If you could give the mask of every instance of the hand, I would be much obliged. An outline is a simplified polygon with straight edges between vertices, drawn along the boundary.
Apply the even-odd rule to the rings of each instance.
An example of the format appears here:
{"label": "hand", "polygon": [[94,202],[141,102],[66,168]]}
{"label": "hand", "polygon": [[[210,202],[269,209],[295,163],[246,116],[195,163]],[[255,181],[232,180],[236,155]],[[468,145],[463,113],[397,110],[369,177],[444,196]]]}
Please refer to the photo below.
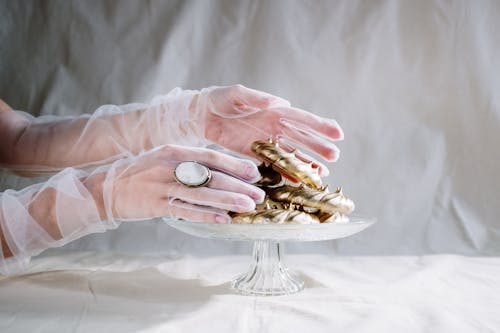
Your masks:
{"label": "hand", "polygon": [[[339,156],[339,150],[331,141],[343,140],[343,131],[335,120],[323,118],[299,109],[290,107],[289,103],[278,97],[241,86],[237,86],[209,88],[203,90],[199,96],[198,107],[203,108],[206,116],[205,123],[205,138],[215,143],[232,150],[249,156],[256,157],[250,149],[252,142],[272,138],[278,141],[283,148],[290,151],[295,147],[300,147],[316,154],[329,161],[336,161]],[[327,175],[327,168],[319,162],[302,152],[298,157],[307,162],[312,161],[319,167],[321,175]]]}
{"label": "hand", "polygon": [[[255,203],[261,203],[264,199],[265,193],[260,189],[248,183],[257,181],[260,177],[258,170],[255,164],[250,161],[241,159],[219,152],[208,149],[168,145],[138,157],[115,162],[105,175],[97,171],[96,175],[104,179],[102,189],[97,188],[97,194],[93,197],[103,196],[96,201],[102,202],[102,209],[108,217],[124,220],[134,220],[166,216],[198,221],[225,223],[231,221],[227,211],[241,212],[255,210]],[[192,160],[196,161],[212,169],[212,177],[209,183],[203,187],[193,188],[177,183],[174,177],[174,170],[180,162]]]}
{"label": "hand", "polygon": [[[278,97],[238,85],[227,87],[212,87],[197,91],[175,89],[166,95],[156,97],[148,104],[104,105],[91,115],[84,115],[74,118],[36,118],[14,111],[0,113],[0,167],[5,167],[24,175],[34,175],[42,173],[54,173],[69,166],[83,168],[106,164],[132,155],[136,155],[165,144],[202,145],[212,142],[234,151],[253,157],[250,148],[252,141],[276,139],[285,150],[292,150],[294,146],[316,154],[329,161],[337,160],[340,152],[332,142],[343,138],[342,130],[334,120],[323,118],[290,106],[288,102]],[[303,153],[298,157],[319,167],[321,175],[326,176],[328,169],[319,162]]]}

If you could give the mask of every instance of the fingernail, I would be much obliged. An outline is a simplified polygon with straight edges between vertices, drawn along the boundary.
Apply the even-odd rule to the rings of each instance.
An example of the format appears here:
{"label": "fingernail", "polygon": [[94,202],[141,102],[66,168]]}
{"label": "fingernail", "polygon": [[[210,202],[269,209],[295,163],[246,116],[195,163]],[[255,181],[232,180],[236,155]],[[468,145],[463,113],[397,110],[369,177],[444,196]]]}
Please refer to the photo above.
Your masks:
{"label": "fingernail", "polygon": [[245,170],[245,178],[249,180],[250,181],[254,182],[259,180],[261,176],[256,165],[254,163],[250,162],[248,162],[248,163]]}
{"label": "fingernail", "polygon": [[342,129],[342,128],[339,127],[338,129],[339,133],[339,137],[338,140],[344,140],[344,133]]}
{"label": "fingernail", "polygon": [[331,123],[329,124],[335,127],[339,127],[340,129],[340,126],[338,122],[333,118],[328,118],[328,122]]}
{"label": "fingernail", "polygon": [[334,151],[333,155],[329,160],[333,162],[337,162],[340,157],[340,149],[337,149],[339,148],[335,146],[333,150]]}
{"label": "fingernail", "polygon": [[320,169],[320,176],[325,177],[327,177],[330,173],[329,169],[325,166],[321,166]]}
{"label": "fingernail", "polygon": [[337,140],[343,140],[344,138],[344,133],[338,122],[335,119],[331,118],[329,120],[329,124],[334,127],[338,130],[339,134],[338,134],[339,136]]}
{"label": "fingernail", "polygon": [[269,107],[269,108],[284,107],[289,107],[291,106],[290,102],[280,97],[274,96],[274,97],[270,106]]}
{"label": "fingernail", "polygon": [[246,199],[247,198],[237,198],[235,201],[236,207],[237,205],[239,209],[248,210],[252,210],[255,206],[255,205],[254,201]]}
{"label": "fingernail", "polygon": [[258,204],[263,202],[265,198],[265,193],[263,190],[259,189],[258,188],[258,192],[257,190],[254,192],[250,193],[251,198],[254,199],[255,202],[258,203]]}
{"label": "fingernail", "polygon": [[215,218],[216,222],[219,223],[228,223],[232,220],[231,219],[229,216],[225,215],[217,215]]}

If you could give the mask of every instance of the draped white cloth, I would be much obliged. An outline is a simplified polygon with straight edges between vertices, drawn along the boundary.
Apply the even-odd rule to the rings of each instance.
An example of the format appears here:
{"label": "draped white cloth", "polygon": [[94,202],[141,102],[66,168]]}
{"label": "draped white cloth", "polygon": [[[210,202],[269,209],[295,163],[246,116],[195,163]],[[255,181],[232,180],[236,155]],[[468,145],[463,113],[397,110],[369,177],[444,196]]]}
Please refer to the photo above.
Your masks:
{"label": "draped white cloth", "polygon": [[0,280],[0,331],[5,332],[107,332],[229,332],[332,332],[336,331],[361,332],[496,332],[500,326],[498,311],[500,304],[500,288],[497,281],[500,271],[500,258],[464,257],[454,255],[414,256],[378,256],[334,257],[316,254],[290,256],[287,261],[305,277],[307,288],[301,293],[289,296],[267,297],[239,296],[229,290],[229,280],[246,269],[250,256],[211,256],[200,258],[187,255],[165,257],[151,256],[123,256],[101,253],[81,253],[34,259],[33,274],[11,279]]}
{"label": "draped white cloth", "polygon": [[[493,1],[160,1],[82,2],[78,1],[0,2],[0,96],[15,108],[37,115],[76,115],[97,109],[100,105],[142,102],[179,86],[189,89],[238,83],[275,94],[308,111],[337,119],[345,133],[340,161],[330,165],[331,173],[326,183],[344,188],[345,193],[354,199],[359,213],[378,217],[378,224],[355,236],[332,242],[290,244],[291,256],[311,287],[299,295],[281,298],[246,298],[228,294],[225,283],[246,265],[246,257],[232,256],[249,252],[248,246],[235,243],[201,240],[180,233],[159,222],[126,223],[116,230],[86,237],[38,257],[33,270],[65,269],[0,281],[0,327],[2,331],[91,331],[116,328],[125,331],[196,331],[205,326],[210,330],[251,332],[330,331],[339,327],[356,333],[404,329],[411,332],[479,331],[492,332],[500,330],[495,312],[499,307],[500,226],[498,197],[500,188],[500,136],[500,3]],[[1,189],[20,188],[35,181],[2,174]],[[99,251],[85,256],[77,251]]]}

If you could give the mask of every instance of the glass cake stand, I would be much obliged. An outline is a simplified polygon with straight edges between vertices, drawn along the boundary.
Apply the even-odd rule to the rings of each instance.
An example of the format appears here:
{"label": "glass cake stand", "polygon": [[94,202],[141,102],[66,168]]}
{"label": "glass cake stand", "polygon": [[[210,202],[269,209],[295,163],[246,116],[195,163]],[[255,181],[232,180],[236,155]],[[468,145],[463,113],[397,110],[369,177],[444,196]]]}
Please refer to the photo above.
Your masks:
{"label": "glass cake stand", "polygon": [[206,238],[239,241],[254,241],[253,261],[246,273],[240,275],[232,281],[232,288],[241,294],[270,296],[292,294],[299,292],[304,288],[304,282],[301,277],[283,265],[283,248],[281,242],[288,241],[316,241],[338,239],[358,233],[376,222],[375,218],[350,215],[350,222],[313,224],[308,225],[300,224],[221,224],[196,222],[163,218],[167,224],[190,235]]}

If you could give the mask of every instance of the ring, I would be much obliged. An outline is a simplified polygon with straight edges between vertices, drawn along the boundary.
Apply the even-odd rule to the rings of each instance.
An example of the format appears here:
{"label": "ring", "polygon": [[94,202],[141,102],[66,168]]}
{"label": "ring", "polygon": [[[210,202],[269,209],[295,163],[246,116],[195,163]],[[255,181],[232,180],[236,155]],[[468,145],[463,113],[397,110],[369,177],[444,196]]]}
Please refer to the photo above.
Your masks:
{"label": "ring", "polygon": [[190,187],[200,187],[206,185],[210,180],[212,175],[209,168],[197,162],[193,161],[185,161],[178,164],[174,171],[174,177],[177,182],[183,185]]}

